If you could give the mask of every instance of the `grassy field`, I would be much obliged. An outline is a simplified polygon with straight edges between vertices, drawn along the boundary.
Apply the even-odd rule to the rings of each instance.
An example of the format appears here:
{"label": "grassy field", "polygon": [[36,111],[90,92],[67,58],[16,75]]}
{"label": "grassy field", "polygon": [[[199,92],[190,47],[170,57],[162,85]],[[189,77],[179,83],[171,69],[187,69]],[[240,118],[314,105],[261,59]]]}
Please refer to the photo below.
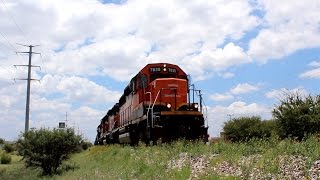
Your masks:
{"label": "grassy field", "polygon": [[312,178],[320,177],[320,161],[317,163],[320,158],[320,146],[319,139],[314,136],[302,142],[297,142],[290,140],[279,141],[275,138],[270,140],[255,140],[245,143],[228,143],[221,141],[208,144],[199,143],[193,143],[182,141],[168,145],[152,146],[147,147],[143,145],[135,147],[116,145],[91,147],[90,149],[74,155],[64,166],[70,169],[61,174],[50,177],[41,177],[41,170],[33,169],[26,169],[23,164],[20,156],[13,156],[13,162],[9,165],[0,165],[0,179],[256,179],[260,178],[265,179],[303,179],[307,177]]}

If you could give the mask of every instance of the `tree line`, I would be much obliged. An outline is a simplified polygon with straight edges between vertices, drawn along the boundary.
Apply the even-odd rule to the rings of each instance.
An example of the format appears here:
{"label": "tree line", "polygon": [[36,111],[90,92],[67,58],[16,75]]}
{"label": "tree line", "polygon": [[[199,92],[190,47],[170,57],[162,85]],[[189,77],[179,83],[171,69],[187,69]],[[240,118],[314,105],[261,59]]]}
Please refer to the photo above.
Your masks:
{"label": "tree line", "polygon": [[290,93],[285,95],[285,97],[280,100],[280,104],[275,106],[272,111],[272,120],[261,120],[261,117],[257,116],[247,117],[243,117],[235,118],[225,123],[223,128],[224,132],[224,138],[233,142],[247,141],[253,138],[268,138],[273,135],[277,136],[281,139],[290,138],[300,141],[307,137],[307,136],[320,133],[320,95],[313,96],[309,95],[304,97],[297,92],[295,93]]}

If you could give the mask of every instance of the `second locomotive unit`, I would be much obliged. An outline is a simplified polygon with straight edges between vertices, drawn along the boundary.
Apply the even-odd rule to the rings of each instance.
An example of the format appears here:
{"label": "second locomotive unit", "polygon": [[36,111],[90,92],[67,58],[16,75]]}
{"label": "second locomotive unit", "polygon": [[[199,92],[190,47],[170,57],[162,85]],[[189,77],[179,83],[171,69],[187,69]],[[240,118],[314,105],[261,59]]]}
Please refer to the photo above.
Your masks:
{"label": "second locomotive unit", "polygon": [[161,141],[166,142],[182,138],[182,139],[193,140],[200,139],[206,141],[208,140],[207,128],[203,113],[202,98],[200,90],[196,90],[189,82],[187,74],[177,65],[166,63],[147,64],[137,75],[132,78],[118,102],[107,113],[101,120],[97,129],[96,144],[123,143],[136,144],[140,141],[147,143],[153,142],[154,143]]}

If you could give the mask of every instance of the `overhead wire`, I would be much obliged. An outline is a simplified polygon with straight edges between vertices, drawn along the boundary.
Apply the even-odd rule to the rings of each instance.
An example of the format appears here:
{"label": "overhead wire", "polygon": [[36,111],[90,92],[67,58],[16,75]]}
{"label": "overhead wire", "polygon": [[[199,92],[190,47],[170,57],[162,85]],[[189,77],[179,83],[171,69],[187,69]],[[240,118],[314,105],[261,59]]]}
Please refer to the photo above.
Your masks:
{"label": "overhead wire", "polygon": [[7,43],[8,43],[11,48],[9,48],[15,52],[17,52],[17,50],[13,45],[6,37],[0,30],[0,34]]}
{"label": "overhead wire", "polygon": [[0,44],[4,47],[10,50],[12,49],[4,43],[0,41]]}
{"label": "overhead wire", "polygon": [[15,20],[12,14],[9,9],[6,5],[5,1],[3,0],[1,0],[1,1],[3,5],[7,11],[11,19],[14,23],[17,28],[21,33],[27,42],[29,42],[28,38],[27,38],[25,33]]}
{"label": "overhead wire", "polygon": [[[5,0],[1,0],[1,1],[7,12],[10,18],[20,32],[26,40],[28,42],[30,42],[28,37],[27,37],[25,32],[23,30],[19,25],[15,19],[13,15],[14,14],[11,9],[11,12],[10,10],[7,6]],[[40,54],[41,63],[43,67],[42,69],[46,68],[45,67],[45,65],[42,55]],[[40,46],[41,51],[44,52],[43,48],[44,47]],[[13,47],[13,46],[7,39],[8,44],[10,44],[11,47]],[[16,53],[18,51],[14,48],[13,48]],[[3,37],[5,37],[4,34]],[[45,55],[46,57],[46,52]],[[20,56],[19,53],[18,55]],[[6,39],[8,38],[4,38]]]}
{"label": "overhead wire", "polygon": [[0,68],[1,67],[9,72],[14,74],[11,70],[4,66],[5,65],[0,64]]}
{"label": "overhead wire", "polygon": [[[7,5],[5,1],[6,0],[0,0],[2,4],[6,10],[6,13],[4,11],[3,13],[8,15],[7,16],[9,17],[9,21],[13,22],[13,23],[24,38],[27,41],[25,42],[30,42],[30,41],[25,32],[19,25],[15,19],[13,15],[14,14],[11,8],[11,10],[10,10]],[[20,54],[17,54],[17,50],[13,45],[8,39],[9,38],[6,38],[4,34],[0,32],[2,36],[10,46],[15,53],[16,53],[19,58],[20,56]],[[24,64],[22,60],[21,64]],[[20,60],[21,62],[21,59]]]}

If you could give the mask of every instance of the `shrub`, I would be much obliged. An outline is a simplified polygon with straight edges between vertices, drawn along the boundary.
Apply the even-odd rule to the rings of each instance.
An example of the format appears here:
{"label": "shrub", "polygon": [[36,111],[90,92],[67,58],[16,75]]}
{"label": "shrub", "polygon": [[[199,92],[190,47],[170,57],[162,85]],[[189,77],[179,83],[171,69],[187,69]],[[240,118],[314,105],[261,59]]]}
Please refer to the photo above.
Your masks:
{"label": "shrub", "polygon": [[291,137],[301,140],[308,134],[315,134],[320,132],[320,96],[313,97],[310,95],[304,98],[298,93],[289,93],[291,94],[286,94],[285,98],[281,100],[281,104],[274,108],[272,113],[276,121],[278,128],[278,133],[280,138],[284,138]]}
{"label": "shrub", "polygon": [[4,150],[8,153],[10,153],[14,151],[14,146],[11,144],[6,143],[5,145],[4,143],[3,150]]}
{"label": "shrub", "polygon": [[11,160],[11,156],[7,153],[3,152],[5,153],[2,153],[1,158],[0,157],[1,164],[10,164],[12,159]]}
{"label": "shrub", "polygon": [[93,145],[92,144],[91,142],[83,141],[82,143],[81,141],[81,146],[83,150],[86,150]]}
{"label": "shrub", "polygon": [[57,173],[59,168],[65,160],[69,159],[70,155],[75,152],[79,146],[81,141],[81,137],[76,135],[72,129],[55,129],[51,130],[42,128],[44,129],[37,130],[33,129],[23,134],[24,139],[19,141],[19,150],[20,154],[24,157],[27,167],[39,167],[42,169],[43,175],[51,175]]}
{"label": "shrub", "polygon": [[278,130],[278,128],[275,120],[263,120],[265,121],[261,121],[260,130],[263,135],[263,137],[271,137],[273,135],[277,134]]}
{"label": "shrub", "polygon": [[2,138],[0,138],[0,144],[4,144],[5,142],[6,141]]}
{"label": "shrub", "polygon": [[253,138],[259,138],[270,137],[272,133],[272,122],[263,121],[262,122],[260,117],[256,117],[255,116],[251,117],[244,117],[236,118],[230,121],[226,122],[223,128],[225,136],[226,139],[231,141],[234,142],[243,141],[247,141]]}

